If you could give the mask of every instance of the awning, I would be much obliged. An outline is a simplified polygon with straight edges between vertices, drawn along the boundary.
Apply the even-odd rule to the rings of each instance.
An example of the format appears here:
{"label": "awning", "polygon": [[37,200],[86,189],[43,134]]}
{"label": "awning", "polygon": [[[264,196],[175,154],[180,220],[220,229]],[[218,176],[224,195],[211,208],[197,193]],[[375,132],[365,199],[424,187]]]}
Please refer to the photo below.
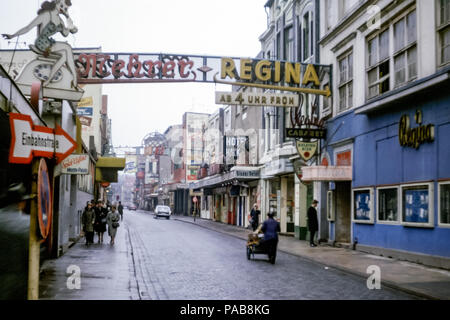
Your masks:
{"label": "awning", "polygon": [[310,166],[308,167],[302,167],[302,176],[301,180],[304,181],[352,181],[352,166]]}
{"label": "awning", "polygon": [[118,182],[118,176],[117,172],[123,170],[125,167],[126,158],[103,157],[99,157],[97,161],[96,166],[96,176],[95,178],[96,182]]}

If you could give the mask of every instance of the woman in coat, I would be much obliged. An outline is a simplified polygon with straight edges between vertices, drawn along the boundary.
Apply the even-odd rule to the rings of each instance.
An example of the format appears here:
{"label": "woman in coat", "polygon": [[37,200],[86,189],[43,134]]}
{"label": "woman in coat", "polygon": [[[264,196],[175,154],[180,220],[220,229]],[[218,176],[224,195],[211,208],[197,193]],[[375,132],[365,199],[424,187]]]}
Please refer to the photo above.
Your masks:
{"label": "woman in coat", "polygon": [[84,211],[82,217],[82,221],[83,229],[85,233],[86,241],[86,245],[92,244],[93,243],[94,231],[95,213],[94,211],[91,203],[88,203],[87,207]]}
{"label": "woman in coat", "polygon": [[118,226],[119,228],[120,215],[116,210],[116,206],[111,206],[111,211],[108,213],[107,218],[108,229],[108,233],[111,238],[110,244],[114,246],[114,241],[116,236],[117,230]]}
{"label": "woman in coat", "polygon": [[107,217],[108,211],[102,206],[102,202],[100,200],[95,208],[95,220],[94,229],[96,233],[97,231],[98,237],[98,243],[103,243],[103,236],[104,232],[106,232]]}

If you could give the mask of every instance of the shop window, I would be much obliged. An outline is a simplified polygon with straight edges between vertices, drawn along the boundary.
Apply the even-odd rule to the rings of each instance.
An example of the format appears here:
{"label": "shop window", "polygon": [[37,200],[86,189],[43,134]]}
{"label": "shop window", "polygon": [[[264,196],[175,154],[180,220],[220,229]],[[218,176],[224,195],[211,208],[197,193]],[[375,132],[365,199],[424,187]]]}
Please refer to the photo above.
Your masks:
{"label": "shop window", "polygon": [[398,187],[388,187],[386,188],[377,188],[377,211],[378,221],[384,223],[386,222],[391,223],[399,223],[399,210]]}
{"label": "shop window", "polygon": [[439,198],[438,202],[439,210],[438,208],[439,214],[439,225],[450,227],[450,181],[448,182],[444,182],[439,184]]}
{"label": "shop window", "polygon": [[434,227],[433,210],[433,200],[434,196],[433,183],[421,184],[405,185],[401,187],[401,193],[402,223],[403,225],[419,227]]}
{"label": "shop window", "polygon": [[372,224],[374,223],[373,200],[373,189],[369,188],[363,189],[354,189],[352,195],[352,221],[356,223],[361,223]]}

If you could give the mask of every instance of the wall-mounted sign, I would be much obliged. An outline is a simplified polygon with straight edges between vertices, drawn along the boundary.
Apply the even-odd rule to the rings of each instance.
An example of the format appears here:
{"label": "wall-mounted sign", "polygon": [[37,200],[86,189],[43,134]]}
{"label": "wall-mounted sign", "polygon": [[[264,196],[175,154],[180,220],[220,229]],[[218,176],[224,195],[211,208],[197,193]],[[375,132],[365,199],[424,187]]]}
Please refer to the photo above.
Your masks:
{"label": "wall-mounted sign", "polygon": [[91,107],[78,107],[77,110],[77,115],[80,116],[93,116],[93,108]]}
{"label": "wall-mounted sign", "polygon": [[302,158],[305,162],[309,160],[316,154],[318,146],[318,141],[312,142],[305,142],[297,140],[296,142],[296,146],[298,153]]}
{"label": "wall-mounted sign", "polygon": [[65,159],[61,162],[61,173],[66,174],[74,174],[85,175],[89,174],[89,156],[86,154],[72,154],[74,155],[70,155]]}
{"label": "wall-mounted sign", "polygon": [[311,106],[306,106],[306,110],[310,110],[309,114],[302,111],[303,107],[307,103],[302,94],[299,108],[292,108],[290,111],[290,118],[292,127],[285,130],[286,137],[295,139],[298,153],[303,160],[307,161],[313,158],[319,150],[319,140],[326,139],[325,121],[317,115],[317,111],[319,110],[318,105],[318,98],[315,99]]}
{"label": "wall-mounted sign", "polygon": [[422,125],[422,111],[417,110],[415,116],[415,121],[419,126],[415,128],[411,128],[410,123],[410,117],[407,115],[403,115],[400,120],[399,129],[399,141],[401,146],[411,147],[419,150],[420,145],[424,143],[430,143],[434,141],[435,137],[435,125],[431,124],[426,125]]}
{"label": "wall-mounted sign", "polygon": [[62,128],[57,125],[55,129],[39,126],[34,126],[30,116],[23,114],[9,113],[11,134],[11,144],[9,158],[10,163],[28,164],[32,162],[33,157],[42,157],[51,158],[56,157],[58,164],[76,149],[77,143]]}
{"label": "wall-mounted sign", "polygon": [[84,107],[93,106],[93,97],[85,97],[81,99],[77,104],[78,107]]}
{"label": "wall-mounted sign", "polygon": [[46,159],[41,158],[39,166],[38,179],[38,216],[39,228],[42,238],[46,239],[49,233],[52,220],[52,198],[51,189],[47,166],[45,160]]}
{"label": "wall-mounted sign", "polygon": [[216,92],[215,104],[234,105],[259,106],[289,107],[299,107],[299,99],[298,95],[292,94],[282,94],[260,93],[234,92]]}
{"label": "wall-mounted sign", "polygon": [[301,139],[326,139],[326,135],[327,131],[326,129],[312,129],[306,128],[302,129],[296,128],[289,128],[291,129],[286,129],[286,137],[290,138]]}
{"label": "wall-mounted sign", "polygon": [[90,127],[92,123],[92,117],[80,116],[79,118],[81,125],[88,127]]}
{"label": "wall-mounted sign", "polygon": [[223,144],[224,156],[224,161],[226,165],[236,164],[242,152],[244,152],[247,159],[249,151],[249,136],[224,136]]}

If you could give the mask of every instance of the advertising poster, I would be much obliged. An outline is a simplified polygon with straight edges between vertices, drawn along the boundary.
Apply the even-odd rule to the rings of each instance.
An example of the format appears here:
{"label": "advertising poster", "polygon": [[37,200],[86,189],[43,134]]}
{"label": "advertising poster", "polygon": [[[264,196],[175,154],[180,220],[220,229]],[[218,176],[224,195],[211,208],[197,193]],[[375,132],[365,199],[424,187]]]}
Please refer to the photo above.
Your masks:
{"label": "advertising poster", "polygon": [[423,223],[429,223],[429,193],[427,189],[415,189],[413,190],[404,190],[404,222]]}
{"label": "advertising poster", "polygon": [[355,194],[355,202],[354,219],[357,220],[361,220],[366,221],[370,220],[370,192],[369,190],[365,191],[355,191],[354,196]]}

